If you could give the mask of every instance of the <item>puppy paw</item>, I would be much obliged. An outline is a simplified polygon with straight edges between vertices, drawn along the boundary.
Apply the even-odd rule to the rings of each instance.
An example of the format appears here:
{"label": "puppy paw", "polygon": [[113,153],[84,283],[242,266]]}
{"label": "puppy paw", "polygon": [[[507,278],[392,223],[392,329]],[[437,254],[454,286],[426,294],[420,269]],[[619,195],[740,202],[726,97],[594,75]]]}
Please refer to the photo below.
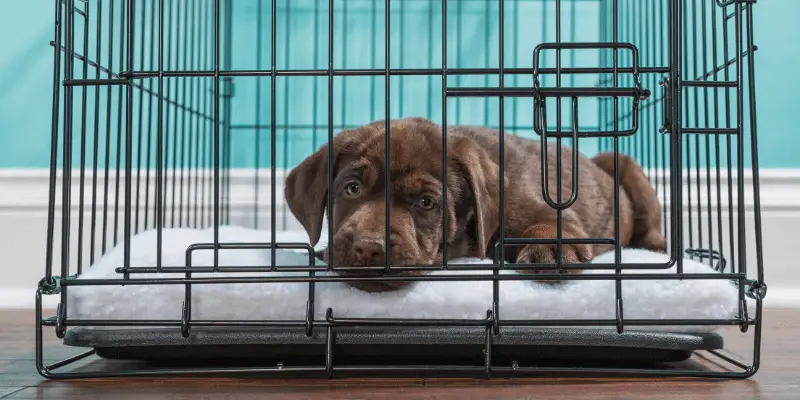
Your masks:
{"label": "puppy paw", "polygon": [[[580,273],[580,270],[574,269],[560,269],[556,268],[558,253],[558,248],[556,244],[537,244],[535,245],[525,245],[518,253],[516,259],[516,264],[551,264],[552,268],[535,269],[527,268],[518,270],[523,273],[534,274],[570,273]],[[561,249],[561,258],[563,264],[579,264],[589,262],[592,258],[592,249],[590,245],[582,244],[562,244]],[[556,236],[554,227],[546,226],[541,227],[533,227],[532,232],[538,236],[529,236],[535,238],[547,238],[552,239]],[[586,236],[579,233],[581,232],[568,231],[566,228],[563,233],[563,238],[581,238]],[[556,284],[562,282],[561,280],[543,279],[536,279],[537,282],[552,284]]]}
{"label": "puppy paw", "polygon": [[667,241],[665,237],[660,230],[654,230],[656,229],[650,231],[646,234],[643,237],[638,243],[634,243],[631,247],[637,247],[657,252],[663,253],[667,253]]}

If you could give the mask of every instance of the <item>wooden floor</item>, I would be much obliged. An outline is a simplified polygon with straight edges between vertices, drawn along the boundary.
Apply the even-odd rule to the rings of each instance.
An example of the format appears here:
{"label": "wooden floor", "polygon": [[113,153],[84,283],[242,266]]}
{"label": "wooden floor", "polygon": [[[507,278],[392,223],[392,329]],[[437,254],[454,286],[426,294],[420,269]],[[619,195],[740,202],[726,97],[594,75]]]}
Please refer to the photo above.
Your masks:
{"label": "wooden floor", "polygon": [[[69,381],[52,381],[41,378],[34,368],[34,313],[26,311],[0,311],[0,396],[3,400],[18,399],[88,399],[95,398],[120,400],[133,399],[214,399],[218,398],[287,399],[336,398],[363,399],[543,399],[800,399],[800,347],[797,343],[800,332],[800,310],[766,310],[765,315],[761,370],[750,380],[650,379],[528,379],[504,380],[407,378],[400,379],[292,380],[240,378],[180,378],[158,379],[152,378]],[[737,328],[731,328],[731,334],[725,334],[726,347],[750,360],[752,335],[735,333]],[[48,329],[45,333],[46,363],[51,363],[76,353],[72,349],[60,347],[56,338]],[[692,362],[702,364],[708,362],[701,359]]]}

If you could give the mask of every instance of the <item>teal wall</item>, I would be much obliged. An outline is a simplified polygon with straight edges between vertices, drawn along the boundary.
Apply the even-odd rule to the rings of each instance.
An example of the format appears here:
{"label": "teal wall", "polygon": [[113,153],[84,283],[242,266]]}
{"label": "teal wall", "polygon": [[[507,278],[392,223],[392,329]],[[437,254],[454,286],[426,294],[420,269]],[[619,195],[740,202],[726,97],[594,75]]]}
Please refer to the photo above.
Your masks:
{"label": "teal wall", "polygon": [[[53,36],[53,0],[30,0],[3,4],[0,23],[0,168],[41,168],[49,165],[53,52],[48,44]],[[800,47],[792,18],[800,13],[800,2],[793,0],[768,0],[755,4],[756,71],[760,161],[763,167],[800,167],[800,159],[794,155],[800,143],[792,117],[800,108],[793,94],[800,93],[800,76],[795,71],[800,62]],[[327,78],[277,78],[276,90],[277,166],[291,167],[327,139]],[[278,0],[277,69],[324,69],[327,65],[327,1],[294,0],[287,13],[286,0]],[[235,167],[269,166],[270,78],[236,78],[231,107],[231,164]],[[334,68],[384,68],[383,2],[370,0],[336,1]],[[441,10],[439,1],[410,0],[392,9],[391,68],[438,68],[441,64]],[[448,2],[448,65],[452,68],[497,66],[497,2],[464,0]],[[534,0],[506,0],[506,67],[531,67],[531,49],[540,42],[555,40],[554,21],[537,16],[553,14],[553,3]],[[233,10],[232,69],[268,68],[270,64],[269,1],[264,1],[260,47],[256,1],[235,0]],[[381,77],[336,77],[334,84],[334,126],[356,125],[384,117],[385,80]],[[73,165],[80,159],[79,134],[85,131],[87,150],[94,145],[93,118],[99,118],[98,146],[110,148],[110,165],[116,163],[120,87],[87,90],[86,129],[82,129],[83,109],[75,107]],[[441,80],[437,77],[393,77],[390,83],[391,117],[425,115],[439,121],[441,117]],[[192,31],[175,30],[168,17],[168,30],[172,35],[167,48],[171,69],[210,69],[211,54],[199,51],[211,30],[201,22],[192,26]],[[165,106],[165,131],[177,158],[183,163],[198,139],[207,144],[212,126],[175,107]],[[568,41],[593,41],[599,38],[601,6],[596,0],[563,1],[562,39]],[[664,56],[663,49],[646,45],[660,29],[644,30],[638,22],[645,15],[662,15],[642,2],[622,1],[620,39],[636,42],[642,50],[643,64],[652,64]],[[146,145],[154,130],[156,105],[136,92],[133,118],[135,164],[145,164],[155,148]],[[497,100],[465,99],[448,101],[448,123],[497,124]],[[208,78],[167,79],[167,88],[177,102],[210,115],[210,102],[189,93],[208,93],[211,82]],[[505,125],[521,127],[520,134],[530,135],[532,100],[526,99],[507,100]],[[596,100],[588,99],[580,102],[580,126],[589,129],[604,123]],[[563,65],[590,66],[603,64],[604,56],[593,50],[563,56]],[[450,78],[450,86],[496,85],[497,77],[468,76]],[[651,137],[660,123],[660,105],[643,114],[642,131]],[[138,25],[134,64],[147,70],[153,60],[148,51],[141,52]],[[196,9],[187,14],[174,8],[173,19],[186,18],[208,21],[210,13]],[[564,83],[591,87],[601,76],[586,75]],[[151,20],[150,1],[143,0],[138,22]],[[529,86],[532,78],[525,76],[506,79],[509,86]],[[660,94],[656,76],[645,76],[643,84]],[[120,70],[119,45],[116,45],[111,69]],[[94,24],[90,24],[90,58],[95,52]],[[104,2],[104,35],[108,34],[108,2]],[[694,98],[690,98],[689,113],[703,121],[704,111],[693,114]],[[75,31],[77,48],[83,48],[81,27]],[[596,143],[580,144],[588,153],[598,148]],[[80,105],[83,91],[75,89],[75,104]],[[624,144],[623,150],[635,151],[636,141]],[[704,142],[690,139],[690,145],[703,149]],[[144,87],[155,86],[155,80],[141,80]],[[152,42],[149,30],[145,30],[145,46]],[[82,72],[83,63],[75,62],[76,74]],[[258,121],[265,129],[248,128]],[[113,16],[119,24],[120,5]],[[686,32],[689,38],[699,37],[697,32]],[[562,117],[566,125],[570,117],[566,111]],[[118,43],[119,31],[116,25],[114,41]],[[548,115],[553,116],[555,108],[551,103]],[[87,162],[91,161],[91,150],[86,151]],[[692,47],[686,58],[693,61]],[[544,61],[552,67],[553,56]],[[256,91],[262,91],[259,104]],[[101,150],[99,163],[105,161]]]}

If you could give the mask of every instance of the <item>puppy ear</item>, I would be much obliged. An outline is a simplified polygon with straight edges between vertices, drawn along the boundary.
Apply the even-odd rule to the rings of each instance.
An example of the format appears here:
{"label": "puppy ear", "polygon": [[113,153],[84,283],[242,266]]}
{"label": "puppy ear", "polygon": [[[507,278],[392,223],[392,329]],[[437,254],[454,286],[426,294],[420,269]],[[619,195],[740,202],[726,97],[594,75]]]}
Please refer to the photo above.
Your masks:
{"label": "puppy ear", "polygon": [[304,228],[308,235],[312,246],[317,244],[320,237],[323,219],[327,203],[328,187],[328,145],[326,144],[290,171],[285,180],[285,187],[284,192],[286,201],[290,210]]}
{"label": "puppy ear", "polygon": [[[290,210],[304,228],[308,235],[312,246],[316,245],[320,238],[324,214],[326,210],[328,193],[328,177],[329,173],[335,176],[341,155],[354,150],[357,144],[364,141],[367,137],[378,132],[379,121],[355,129],[342,131],[333,138],[332,143],[326,144],[290,171],[285,180],[284,195]],[[329,161],[329,146],[332,146],[333,159]],[[329,165],[333,167],[333,171],[329,171]]]}
{"label": "puppy ear", "polygon": [[[471,192],[476,221],[476,230],[473,234],[477,240],[477,248],[474,256],[482,258],[486,256],[487,245],[499,227],[500,223],[499,204],[500,197],[499,170],[499,164],[493,161],[487,152],[473,140],[468,138],[461,138],[453,142],[452,150],[455,157],[462,170],[463,175],[467,182],[468,190]],[[508,185],[508,179],[504,185]]]}

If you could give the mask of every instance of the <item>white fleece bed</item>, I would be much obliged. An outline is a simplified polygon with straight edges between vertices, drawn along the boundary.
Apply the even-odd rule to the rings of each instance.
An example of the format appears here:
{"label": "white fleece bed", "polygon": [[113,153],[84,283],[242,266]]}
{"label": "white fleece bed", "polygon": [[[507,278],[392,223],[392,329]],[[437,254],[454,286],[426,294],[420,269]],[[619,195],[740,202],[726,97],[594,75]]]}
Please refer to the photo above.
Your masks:
{"label": "white fleece bed", "polygon": [[[430,282],[417,282],[403,291],[373,294],[357,290],[342,282],[317,283],[314,315],[321,320],[329,306],[337,318],[484,318],[492,303],[492,282]],[[733,319],[738,313],[738,291],[730,280],[631,280],[622,282],[625,319]],[[502,319],[615,319],[615,282],[603,280],[581,280],[554,287],[529,281],[500,281],[500,305]],[[305,283],[242,283],[192,285],[192,319],[251,320],[304,320],[309,285]],[[135,319],[180,319],[185,287],[181,285],[111,285],[107,286],[73,286],[68,289],[68,318],[106,320]],[[165,229],[163,233],[163,266],[181,266],[185,265],[185,249],[193,243],[213,243],[213,230]],[[84,272],[78,279],[119,279],[123,276],[113,270],[123,265],[123,247],[121,243]],[[131,266],[156,266],[156,231],[147,231],[131,238]],[[252,250],[219,250],[219,263],[224,266],[270,266],[270,249]],[[226,226],[220,228],[220,242],[270,242],[270,231]],[[669,256],[641,250],[627,249],[622,252],[623,262],[666,262]],[[280,250],[276,255],[276,265],[304,265],[309,261],[305,251]],[[716,329],[711,326],[634,327],[638,330],[705,333]],[[683,267],[686,273],[715,273],[708,265],[687,258]],[[193,266],[213,266],[213,251],[204,250],[193,253]],[[278,232],[278,242],[308,242],[304,231]],[[194,273],[194,277],[227,276],[264,276],[271,273],[223,273]],[[131,274],[131,278],[177,278],[184,274]],[[594,263],[612,263],[615,255],[611,252],[595,258]],[[491,275],[491,271],[440,271],[433,274],[471,273]],[[452,263],[491,263],[491,260],[461,259]],[[648,273],[648,270],[629,270],[622,273]],[[308,273],[276,272],[270,274],[293,275]],[[584,273],[608,273],[608,270],[589,270]],[[675,272],[671,270],[650,270],[653,273]],[[324,236],[317,248],[326,246]]]}

